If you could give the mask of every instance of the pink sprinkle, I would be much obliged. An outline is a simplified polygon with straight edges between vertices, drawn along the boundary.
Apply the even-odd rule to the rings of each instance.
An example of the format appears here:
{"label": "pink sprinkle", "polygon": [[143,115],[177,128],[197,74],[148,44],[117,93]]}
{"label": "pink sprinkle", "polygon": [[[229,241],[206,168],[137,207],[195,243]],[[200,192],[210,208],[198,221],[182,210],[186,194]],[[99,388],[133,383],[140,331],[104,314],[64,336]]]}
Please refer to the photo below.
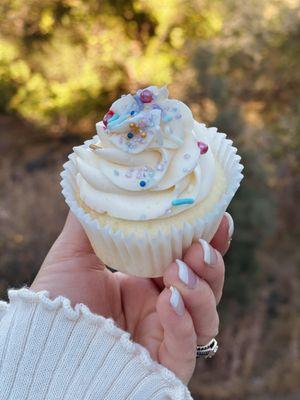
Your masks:
{"label": "pink sprinkle", "polygon": [[200,150],[200,154],[202,155],[206,153],[208,150],[208,145],[205,143],[200,141],[196,143],[198,144],[197,145]]}
{"label": "pink sprinkle", "polygon": [[143,103],[150,103],[153,99],[153,95],[151,91],[147,89],[146,89],[142,91],[140,95],[140,98]]}
{"label": "pink sprinkle", "polygon": [[110,118],[114,115],[114,112],[111,110],[109,110],[105,115],[103,118],[103,123],[106,128],[108,123],[108,122]]}

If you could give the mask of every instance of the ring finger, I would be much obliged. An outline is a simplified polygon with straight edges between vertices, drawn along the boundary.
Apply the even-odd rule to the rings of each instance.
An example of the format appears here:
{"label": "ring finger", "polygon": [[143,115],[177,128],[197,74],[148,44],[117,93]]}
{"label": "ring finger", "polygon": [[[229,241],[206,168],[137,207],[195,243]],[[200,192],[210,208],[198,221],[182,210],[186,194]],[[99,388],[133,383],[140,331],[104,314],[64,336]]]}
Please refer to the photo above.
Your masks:
{"label": "ring finger", "polygon": [[180,260],[178,260],[174,263],[170,264],[164,275],[164,282],[167,287],[171,286],[176,287],[181,294],[185,305],[189,312],[192,318],[197,336],[197,343],[200,345],[205,345],[218,334],[219,320],[218,314],[216,308],[216,301],[214,293],[207,282],[196,275],[192,269],[187,264]]}

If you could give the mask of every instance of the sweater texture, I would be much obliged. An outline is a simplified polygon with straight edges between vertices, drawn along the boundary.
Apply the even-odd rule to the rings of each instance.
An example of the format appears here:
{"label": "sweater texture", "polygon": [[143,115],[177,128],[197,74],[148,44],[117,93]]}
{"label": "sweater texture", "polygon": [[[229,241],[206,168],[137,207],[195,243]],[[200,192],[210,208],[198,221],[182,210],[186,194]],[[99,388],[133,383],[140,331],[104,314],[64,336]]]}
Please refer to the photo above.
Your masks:
{"label": "sweater texture", "polygon": [[152,360],[147,350],[138,344],[131,341],[128,333],[118,328],[113,321],[92,313],[84,304],[77,304],[73,309],[69,300],[61,296],[51,301],[48,292],[43,291],[36,293],[25,288],[9,291],[9,304],[0,301],[0,400],[124,400],[160,400],[164,399],[191,400],[192,398],[186,386],[170,371]]}

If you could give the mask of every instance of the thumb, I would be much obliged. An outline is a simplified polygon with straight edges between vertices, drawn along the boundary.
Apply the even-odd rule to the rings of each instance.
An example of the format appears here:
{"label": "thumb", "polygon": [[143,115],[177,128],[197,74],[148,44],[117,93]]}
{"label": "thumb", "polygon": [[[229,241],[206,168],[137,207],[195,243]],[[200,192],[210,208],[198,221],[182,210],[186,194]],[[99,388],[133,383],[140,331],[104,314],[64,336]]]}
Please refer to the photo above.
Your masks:
{"label": "thumb", "polygon": [[52,264],[61,261],[78,256],[83,256],[94,253],[88,238],[83,228],[80,223],[71,211],[69,211],[65,224],[60,234],[54,243],[45,259],[44,264]]}
{"label": "thumb", "polygon": [[78,220],[71,211],[69,211],[65,224],[61,233],[58,239],[65,243],[75,244],[79,251],[91,251],[92,249],[88,238],[82,226]]}
{"label": "thumb", "polygon": [[186,309],[182,298],[179,292],[176,288],[172,287],[169,289],[165,288],[158,297],[157,306],[157,310],[160,321],[164,331],[164,338],[159,350],[158,359],[160,363],[175,373],[183,382],[187,384],[193,373],[196,361],[196,333],[194,328],[192,319],[189,313]]}

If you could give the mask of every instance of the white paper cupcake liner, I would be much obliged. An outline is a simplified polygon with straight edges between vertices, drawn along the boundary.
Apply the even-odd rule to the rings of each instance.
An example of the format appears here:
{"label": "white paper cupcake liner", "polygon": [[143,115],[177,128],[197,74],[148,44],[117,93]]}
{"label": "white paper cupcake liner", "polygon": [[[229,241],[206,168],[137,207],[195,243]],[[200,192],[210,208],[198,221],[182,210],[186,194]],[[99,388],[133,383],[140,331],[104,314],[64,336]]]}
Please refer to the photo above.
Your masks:
{"label": "white paper cupcake liner", "polygon": [[[201,238],[209,242],[215,233],[224,213],[237,190],[243,177],[242,173],[243,167],[240,162],[241,158],[237,153],[237,149],[232,146],[232,141],[226,138],[226,134],[217,132],[217,128],[209,128],[210,142],[210,147],[215,157],[218,161],[225,175],[227,185],[224,193],[221,197],[203,217],[195,220],[193,224],[185,223],[180,227],[173,227],[168,235],[160,230],[155,235],[145,232],[143,236],[137,236],[133,233],[128,235],[121,231],[114,231],[108,226],[103,226],[80,206],[76,199],[76,176],[77,172],[73,152],[69,157],[69,161],[64,164],[64,169],[61,175],[62,179],[61,184],[65,200],[82,225],[97,256],[108,266],[123,272],[133,275],[147,277],[155,277],[162,276],[165,268],[176,258],[181,258],[187,248],[195,241]],[[93,139],[85,142],[86,145],[93,143]]]}

